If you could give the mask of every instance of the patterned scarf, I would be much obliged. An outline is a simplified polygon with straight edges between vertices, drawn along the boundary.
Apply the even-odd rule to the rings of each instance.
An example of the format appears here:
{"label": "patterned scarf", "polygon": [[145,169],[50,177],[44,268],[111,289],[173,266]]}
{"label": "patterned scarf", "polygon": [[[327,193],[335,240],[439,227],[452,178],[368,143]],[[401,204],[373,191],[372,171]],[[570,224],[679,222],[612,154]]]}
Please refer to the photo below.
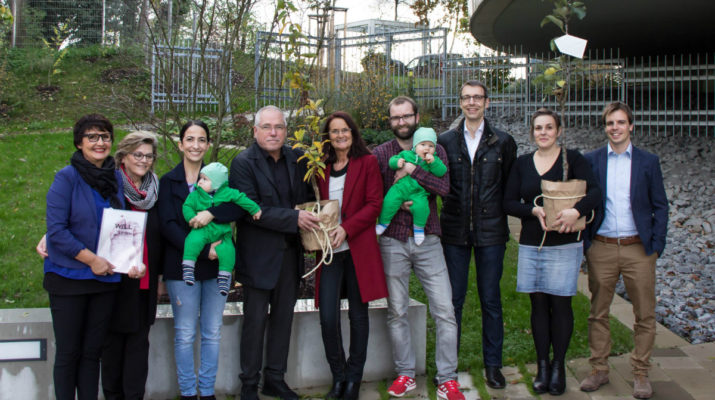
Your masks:
{"label": "patterned scarf", "polygon": [[119,165],[122,172],[124,194],[126,199],[136,208],[142,210],[150,210],[158,199],[158,180],[156,175],[151,170],[143,177],[139,188],[136,187],[126,172],[123,165]]}

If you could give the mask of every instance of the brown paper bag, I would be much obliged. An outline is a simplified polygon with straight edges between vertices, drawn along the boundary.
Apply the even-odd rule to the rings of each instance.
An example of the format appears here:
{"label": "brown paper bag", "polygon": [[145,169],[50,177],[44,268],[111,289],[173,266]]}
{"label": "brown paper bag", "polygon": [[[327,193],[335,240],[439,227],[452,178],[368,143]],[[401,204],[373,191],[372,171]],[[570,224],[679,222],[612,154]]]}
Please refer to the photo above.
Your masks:
{"label": "brown paper bag", "polygon": [[[587,186],[586,180],[574,179],[566,181],[555,181],[541,180],[542,195],[538,196],[534,201],[535,206],[538,198],[543,198],[543,208],[546,215],[545,220],[547,231],[559,230],[559,226],[553,226],[555,222],[557,213],[565,209],[572,208],[581,198],[585,197]],[[575,228],[579,231],[584,230],[586,226],[586,216],[582,216],[576,221]]]}
{"label": "brown paper bag", "polygon": [[306,251],[315,251],[324,249],[326,239],[329,243],[329,239],[328,232],[338,225],[338,220],[340,209],[338,200],[322,200],[320,203],[320,209],[319,213],[316,202],[310,202],[297,205],[295,209],[317,212],[320,223],[323,229],[316,231],[308,231],[300,229],[301,242]]}

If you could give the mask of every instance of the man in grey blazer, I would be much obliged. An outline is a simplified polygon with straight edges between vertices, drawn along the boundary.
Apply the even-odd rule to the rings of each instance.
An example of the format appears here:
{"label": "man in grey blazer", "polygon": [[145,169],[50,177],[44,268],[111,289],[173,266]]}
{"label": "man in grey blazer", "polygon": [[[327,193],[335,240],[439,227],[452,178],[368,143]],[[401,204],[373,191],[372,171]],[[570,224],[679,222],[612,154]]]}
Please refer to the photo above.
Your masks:
{"label": "man in grey blazer", "polygon": [[586,237],[585,245],[588,264],[589,288],[592,294],[589,321],[589,337],[592,371],[581,383],[581,390],[588,392],[597,390],[601,385],[608,383],[608,357],[611,347],[609,320],[609,310],[619,276],[623,277],[627,293],[632,303],[635,317],[634,332],[635,345],[631,357],[634,379],[633,397],[646,400],[652,396],[652,390],[648,377],[650,358],[656,332],[655,307],[655,273],[656,259],[664,251],[668,216],[668,205],[658,156],[634,147],[630,138],[633,127],[633,114],[627,103],[615,102],[605,106],[602,117],[608,139],[608,145],[585,155],[602,187],[603,202],[597,211]]}
{"label": "man in grey blazer", "polygon": [[284,380],[286,370],[293,313],[300,275],[303,269],[303,252],[298,233],[299,228],[309,229],[318,228],[318,218],[309,212],[294,210],[295,206],[313,197],[310,187],[303,180],[307,164],[297,161],[302,153],[285,145],[287,130],[286,122],[282,111],[274,106],[265,106],[256,113],[253,130],[255,143],[235,157],[231,165],[228,185],[241,191],[260,205],[262,212],[261,220],[254,220],[244,212],[237,222],[237,256],[236,277],[243,284],[244,302],[243,306],[244,316],[240,349],[241,378],[242,382],[241,400],[258,400],[257,392],[263,358],[264,332],[266,340],[266,363],[263,373],[264,377],[263,394],[283,399],[298,400],[297,394],[288,387]]}

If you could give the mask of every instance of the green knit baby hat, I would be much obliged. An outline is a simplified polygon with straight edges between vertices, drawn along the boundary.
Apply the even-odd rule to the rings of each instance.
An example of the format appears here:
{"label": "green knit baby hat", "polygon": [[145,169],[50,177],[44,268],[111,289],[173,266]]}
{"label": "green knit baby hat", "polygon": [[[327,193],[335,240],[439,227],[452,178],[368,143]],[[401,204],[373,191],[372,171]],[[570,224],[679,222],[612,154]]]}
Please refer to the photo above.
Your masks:
{"label": "green knit baby hat", "polygon": [[436,133],[433,128],[423,127],[419,127],[415,132],[413,138],[413,146],[412,150],[414,151],[417,145],[422,142],[427,141],[432,142],[436,147],[437,137]]}
{"label": "green knit baby hat", "polygon": [[211,180],[212,184],[212,190],[217,190],[228,181],[228,170],[225,166],[218,162],[214,162],[207,165],[201,169],[200,173],[205,175]]}

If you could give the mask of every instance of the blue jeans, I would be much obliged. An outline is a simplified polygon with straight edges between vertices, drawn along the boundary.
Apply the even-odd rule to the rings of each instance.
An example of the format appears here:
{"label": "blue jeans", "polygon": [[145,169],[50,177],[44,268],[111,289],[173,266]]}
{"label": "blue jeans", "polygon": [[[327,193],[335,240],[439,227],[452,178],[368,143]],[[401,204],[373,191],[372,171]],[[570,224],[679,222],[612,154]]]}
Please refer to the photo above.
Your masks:
{"label": "blue jeans", "polygon": [[452,288],[452,298],[460,339],[461,333],[462,310],[465,300],[468,284],[469,267],[473,248],[475,257],[476,273],[476,279],[482,314],[482,345],[484,365],[492,367],[502,367],[503,321],[500,288],[500,281],[502,276],[505,245],[497,245],[481,247],[443,244],[445,258]]}
{"label": "blue jeans", "polygon": [[182,396],[195,396],[197,392],[197,379],[194,369],[194,342],[196,331],[196,323],[199,319],[201,337],[199,374],[198,379],[198,390],[202,396],[213,395],[218,365],[219,347],[223,314],[226,298],[219,293],[216,278],[196,282],[193,286],[186,285],[183,280],[167,280],[166,285],[171,301],[172,310],[174,315],[174,327],[175,331],[174,350],[179,388]]}

